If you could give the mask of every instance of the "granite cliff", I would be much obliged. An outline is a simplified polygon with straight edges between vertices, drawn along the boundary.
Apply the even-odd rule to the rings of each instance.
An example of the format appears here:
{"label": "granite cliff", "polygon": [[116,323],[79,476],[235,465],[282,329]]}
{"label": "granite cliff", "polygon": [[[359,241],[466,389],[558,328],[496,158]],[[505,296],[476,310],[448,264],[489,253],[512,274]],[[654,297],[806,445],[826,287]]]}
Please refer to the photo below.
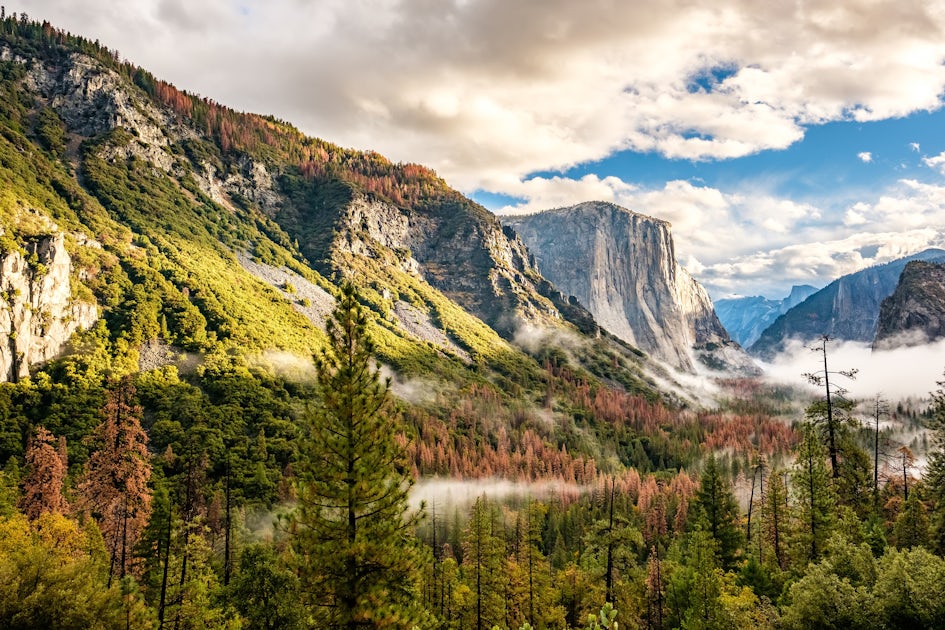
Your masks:
{"label": "granite cliff", "polygon": [[0,380],[12,382],[28,375],[31,367],[58,356],[74,331],[90,327],[98,318],[97,305],[76,300],[73,296],[70,276],[73,270],[70,257],[66,250],[64,236],[60,233],[37,238],[26,243],[24,251],[14,250],[0,256],[0,294],[4,298],[0,315]]}
{"label": "granite cliff", "polygon": [[881,303],[876,335],[873,345],[873,349],[890,349],[903,346],[919,345],[945,338],[945,264],[911,260],[904,268],[894,292]]}
{"label": "granite cliff", "polygon": [[518,233],[534,255],[540,272],[564,292],[572,295],[592,313],[601,326],[617,336],[677,368],[692,371],[696,357],[713,367],[748,367],[750,362],[730,339],[715,313],[707,292],[677,262],[669,223],[627,210],[611,203],[587,202],[578,205],[522,217],[505,217],[504,222]]}

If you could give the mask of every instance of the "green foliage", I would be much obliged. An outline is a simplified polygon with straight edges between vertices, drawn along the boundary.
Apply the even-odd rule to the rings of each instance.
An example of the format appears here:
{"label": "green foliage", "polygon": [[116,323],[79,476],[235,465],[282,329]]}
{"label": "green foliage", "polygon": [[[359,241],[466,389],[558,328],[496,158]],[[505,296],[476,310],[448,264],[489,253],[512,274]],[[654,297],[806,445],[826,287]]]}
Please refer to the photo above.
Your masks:
{"label": "green foliage", "polygon": [[717,546],[720,565],[723,569],[731,568],[735,562],[736,556],[743,542],[742,530],[739,524],[740,511],[730,484],[723,475],[713,453],[707,460],[700,479],[700,486],[693,504],[692,518],[694,523],[712,537]]}
{"label": "green foliage", "polygon": [[395,440],[398,419],[390,411],[387,385],[381,382],[372,362],[373,347],[367,335],[367,320],[353,285],[345,285],[328,325],[329,346],[319,358],[315,397],[304,418],[305,432],[297,469],[298,508],[289,515],[289,529],[301,576],[308,586],[313,613],[324,627],[351,627],[356,624],[377,627],[403,627],[420,618],[415,603],[418,558],[410,533],[419,515],[408,515],[407,490],[413,481],[404,473],[402,448]]}

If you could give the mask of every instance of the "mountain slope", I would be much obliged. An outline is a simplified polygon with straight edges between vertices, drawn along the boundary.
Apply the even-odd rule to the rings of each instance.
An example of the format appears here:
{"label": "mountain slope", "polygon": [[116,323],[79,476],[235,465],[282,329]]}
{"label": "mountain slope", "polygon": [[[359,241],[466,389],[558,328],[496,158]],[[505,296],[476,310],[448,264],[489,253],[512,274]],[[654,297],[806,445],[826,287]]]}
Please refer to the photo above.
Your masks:
{"label": "mountain slope", "polygon": [[742,346],[747,348],[756,341],[763,331],[781,315],[817,291],[815,287],[809,285],[793,286],[789,296],[780,300],[773,300],[758,296],[751,296],[718,300],[713,304],[719,319],[731,337]]}
{"label": "mountain slope", "polygon": [[[140,388],[154,451],[187,449],[190,432],[208,423],[238,449],[248,466],[262,465],[270,481],[258,484],[258,496],[269,502],[293,455],[294,417],[304,405],[305,388],[289,378],[324,346],[323,327],[341,280],[351,279],[360,287],[379,361],[390,369],[416,441],[417,473],[494,474],[501,452],[532,462],[525,454],[547,452],[547,462],[599,461],[616,455],[611,424],[591,402],[610,395],[646,407],[664,396],[652,375],[669,380],[634,348],[600,330],[592,316],[542,277],[515,234],[424,167],[391,163],[375,153],[347,150],[303,135],[285,123],[266,117],[240,113],[175,89],[96,44],[37,23],[9,18],[0,22],[0,239],[7,264],[31,269],[22,282],[40,287],[47,276],[66,299],[33,318],[26,361],[17,363],[27,341],[21,324],[32,303],[24,288],[5,295],[17,321],[0,330],[0,358],[12,383],[0,384],[0,462],[22,455],[29,432],[39,423],[68,440],[70,461],[80,467],[87,449],[84,438],[95,424],[110,379],[133,375]],[[61,253],[46,258],[47,243],[61,243]],[[506,465],[504,474],[522,474]]]}
{"label": "mountain slope", "polygon": [[677,263],[669,224],[625,209],[610,203],[589,202],[523,217],[505,217],[504,222],[518,232],[534,254],[539,268],[553,283],[585,305],[603,327],[628,342],[681,369],[693,370],[693,349],[700,350],[724,348],[731,345],[728,335],[716,316],[707,292]]}
{"label": "mountain slope", "polygon": [[856,272],[839,278],[778,318],[749,349],[753,354],[769,358],[784,348],[785,342],[790,339],[810,340],[825,335],[842,340],[872,342],[876,332],[881,302],[895,290],[900,274],[910,260],[945,261],[945,250],[929,249],[911,256]]}
{"label": "mountain slope", "polygon": [[945,338],[945,264],[920,261],[911,261],[904,267],[894,293],[882,301],[876,335],[873,345],[873,349],[890,349],[903,346],[917,345]]}

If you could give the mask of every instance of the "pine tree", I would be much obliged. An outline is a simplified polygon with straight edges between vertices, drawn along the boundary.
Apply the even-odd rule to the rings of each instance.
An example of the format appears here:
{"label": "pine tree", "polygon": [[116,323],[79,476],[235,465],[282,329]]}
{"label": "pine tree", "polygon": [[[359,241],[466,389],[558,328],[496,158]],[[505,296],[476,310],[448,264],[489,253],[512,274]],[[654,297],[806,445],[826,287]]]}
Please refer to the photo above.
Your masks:
{"label": "pine tree", "polygon": [[710,455],[704,468],[693,506],[693,517],[717,543],[720,563],[723,568],[732,567],[742,541],[742,531],[738,525],[739,513],[738,505],[729,483],[720,470],[714,455]]}
{"label": "pine tree", "polygon": [[496,527],[499,516],[497,506],[487,501],[484,496],[479,496],[473,506],[463,537],[463,575],[470,594],[470,605],[466,612],[464,626],[478,630],[488,629],[504,620],[505,614],[505,600],[502,587],[503,575],[503,559],[505,555],[505,543],[497,534]]}
{"label": "pine tree", "polygon": [[372,360],[373,346],[367,334],[367,318],[353,285],[344,285],[335,310],[327,324],[328,346],[318,359],[315,398],[304,420],[306,434],[301,445],[296,484],[298,507],[289,517],[289,528],[302,582],[307,588],[319,627],[346,628],[373,627],[411,627],[419,618],[418,556],[412,531],[420,515],[410,515],[407,500],[411,482],[401,446],[397,443],[398,420],[391,410],[387,383],[382,382]]}
{"label": "pine tree", "polygon": [[111,574],[125,577],[132,564],[132,551],[148,522],[151,509],[151,491],[148,486],[151,473],[150,455],[147,450],[147,437],[140,423],[142,408],[134,402],[136,391],[130,379],[125,377],[109,392],[104,410],[104,420],[93,432],[92,439],[95,449],[86,464],[84,475],[78,486],[82,507],[90,512],[98,521],[111,558]]}
{"label": "pine tree", "polygon": [[928,453],[928,462],[924,477],[925,483],[932,505],[930,517],[932,544],[935,551],[940,554],[945,554],[945,381],[938,381],[939,388],[932,394],[932,403],[930,407],[931,416],[927,424],[930,434],[931,447]]}
{"label": "pine tree", "polygon": [[797,534],[799,546],[798,553],[810,561],[815,561],[824,549],[830,528],[834,521],[838,501],[826,463],[829,451],[818,441],[815,428],[809,424],[804,424],[802,438],[797,451],[797,458],[791,474],[791,493],[795,497]]}
{"label": "pine tree", "polygon": [[62,494],[63,483],[66,475],[66,463],[63,458],[63,453],[59,452],[55,436],[42,426],[38,426],[29,441],[26,452],[27,475],[23,483],[23,494],[18,505],[28,518],[34,520],[44,513],[61,513],[67,511],[68,505]]}

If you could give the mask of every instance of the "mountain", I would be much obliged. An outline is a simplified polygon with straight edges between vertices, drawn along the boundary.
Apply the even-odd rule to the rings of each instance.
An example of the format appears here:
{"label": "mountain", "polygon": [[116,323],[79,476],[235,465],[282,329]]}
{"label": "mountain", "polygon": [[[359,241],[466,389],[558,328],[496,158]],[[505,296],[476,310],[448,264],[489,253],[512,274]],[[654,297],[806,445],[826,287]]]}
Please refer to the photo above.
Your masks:
{"label": "mountain", "polygon": [[564,292],[572,295],[589,310],[603,327],[615,335],[679,369],[693,371],[694,351],[715,367],[734,361],[746,364],[716,316],[707,293],[677,262],[669,223],[633,212],[610,203],[588,202],[573,206],[520,217],[504,217],[503,222],[518,233],[533,253],[540,272]]}
{"label": "mountain", "polygon": [[[518,235],[422,165],[393,163],[374,152],[343,149],[271,117],[241,113],[180,90],[120,58],[115,51],[24,17],[0,19],[0,286],[6,307],[0,322],[0,418],[0,464],[23,456],[29,434],[40,424],[68,444],[69,464],[82,468],[107,390],[116,379],[131,377],[138,388],[153,452],[174,453],[190,448],[192,431],[235,445],[232,455],[249,470],[261,469],[250,500],[272,504],[294,456],[295,418],[305,406],[306,388],[294,381],[325,346],[325,323],[343,281],[358,285],[377,359],[389,374],[412,433],[411,456],[417,474],[595,478],[594,461],[669,462],[665,451],[641,451],[633,437],[615,445],[612,415],[617,407],[641,406],[641,419],[681,400],[663,385],[673,380],[636,348],[602,329],[591,314],[544,278]],[[223,470],[217,446],[213,446],[214,475]]]}
{"label": "mountain", "polygon": [[881,265],[875,266],[841,277],[789,310],[764,331],[759,338],[749,349],[751,353],[768,359],[784,348],[785,342],[791,338],[806,341],[825,335],[841,340],[872,342],[876,334],[881,302],[895,291],[901,272],[910,260],[945,261],[945,250],[929,249],[922,252]]}
{"label": "mountain", "polygon": [[917,260],[909,262],[903,270],[894,292],[881,303],[876,336],[873,345],[873,349],[890,349],[903,346],[919,345],[945,338],[945,264]]}
{"label": "mountain", "polygon": [[719,319],[731,337],[743,347],[748,347],[755,342],[764,330],[775,321],[778,316],[783,314],[817,291],[817,288],[809,285],[795,285],[787,297],[780,300],[773,300],[760,296],[750,296],[715,300],[714,307]]}

